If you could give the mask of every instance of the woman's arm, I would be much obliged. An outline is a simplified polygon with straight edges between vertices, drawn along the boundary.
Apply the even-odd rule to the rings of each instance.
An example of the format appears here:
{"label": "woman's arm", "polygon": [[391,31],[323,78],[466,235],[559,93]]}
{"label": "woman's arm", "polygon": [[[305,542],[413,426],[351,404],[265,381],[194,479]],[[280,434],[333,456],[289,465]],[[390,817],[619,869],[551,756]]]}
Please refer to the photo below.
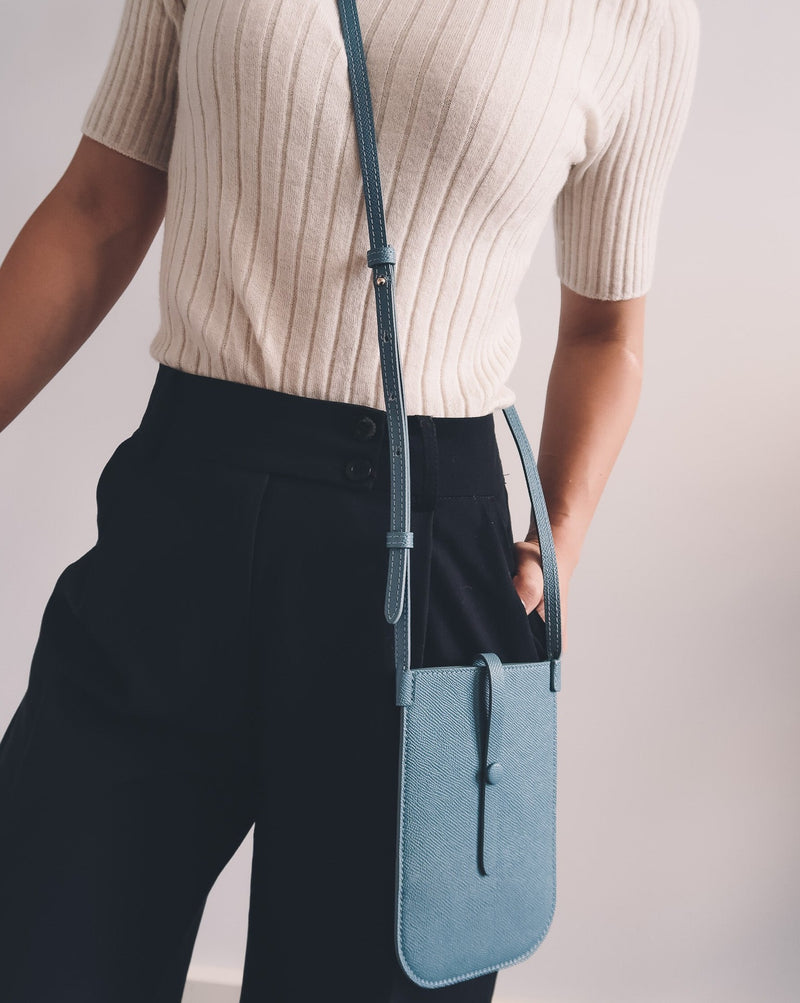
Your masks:
{"label": "woman's arm", "polygon": [[[631,425],[638,402],[642,380],[644,319],[646,296],[616,302],[591,299],[574,292],[562,283],[558,339],[549,380],[537,463],[552,528],[557,558],[563,622],[565,622],[569,579],[577,563],[585,535],[609,475]],[[514,582],[528,613],[535,608],[544,617],[543,582],[540,551],[534,522],[524,542],[515,542],[518,570]],[[562,625],[562,648],[566,648],[566,632]]]}
{"label": "woman's arm", "polygon": [[164,217],[167,181],[166,173],[83,136],[65,173],[23,226],[0,266],[0,432],[17,416],[90,336],[126,288],[143,259]]}

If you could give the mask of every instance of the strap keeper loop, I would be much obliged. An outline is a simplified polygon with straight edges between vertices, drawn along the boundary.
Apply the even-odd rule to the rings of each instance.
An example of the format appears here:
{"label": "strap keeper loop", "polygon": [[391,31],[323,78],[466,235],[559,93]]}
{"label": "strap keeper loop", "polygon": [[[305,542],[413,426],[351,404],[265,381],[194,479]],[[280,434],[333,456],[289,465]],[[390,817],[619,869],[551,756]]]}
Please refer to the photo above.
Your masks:
{"label": "strap keeper loop", "polygon": [[388,531],[386,535],[386,543],[387,547],[406,548],[413,548],[413,532],[395,531]]}
{"label": "strap keeper loop", "polygon": [[367,252],[367,265],[372,268],[379,264],[396,263],[396,255],[394,247],[388,244],[374,248],[370,248]]}

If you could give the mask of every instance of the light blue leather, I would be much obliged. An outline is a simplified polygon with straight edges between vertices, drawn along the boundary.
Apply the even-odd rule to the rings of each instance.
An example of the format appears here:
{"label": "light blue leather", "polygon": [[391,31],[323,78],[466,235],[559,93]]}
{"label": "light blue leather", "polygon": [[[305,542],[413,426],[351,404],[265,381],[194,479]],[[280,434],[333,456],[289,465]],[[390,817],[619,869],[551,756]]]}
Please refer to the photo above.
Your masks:
{"label": "light blue leather", "polygon": [[[395,944],[400,962],[413,981],[427,987],[442,986],[520,962],[534,951],[548,930],[555,909],[556,695],[548,686],[547,663],[501,663],[493,653],[483,653],[477,660],[501,675],[502,738],[489,754],[485,754],[487,669],[481,665],[420,668],[412,670],[412,702],[402,709]],[[503,766],[500,782],[491,785],[482,781],[487,759]],[[493,684],[492,702],[498,698],[498,688]],[[497,718],[492,708],[492,731]]]}
{"label": "light blue leather", "polygon": [[399,962],[412,980],[424,988],[440,987],[521,962],[533,953],[548,931],[555,910],[556,842],[556,695],[561,685],[561,630],[558,576],[551,526],[532,450],[514,405],[503,409],[521,458],[541,548],[544,585],[546,660],[504,664],[494,652],[479,652],[471,664],[410,669],[410,500],[408,432],[396,327],[394,291],[395,249],[387,242],[370,91],[356,0],[338,0],[354,111],[370,241],[366,262],[373,272],[380,357],[390,450],[390,512],[386,543],[389,553],[385,607],[386,620],[394,624],[396,699],[401,714],[396,871],[395,948]]}

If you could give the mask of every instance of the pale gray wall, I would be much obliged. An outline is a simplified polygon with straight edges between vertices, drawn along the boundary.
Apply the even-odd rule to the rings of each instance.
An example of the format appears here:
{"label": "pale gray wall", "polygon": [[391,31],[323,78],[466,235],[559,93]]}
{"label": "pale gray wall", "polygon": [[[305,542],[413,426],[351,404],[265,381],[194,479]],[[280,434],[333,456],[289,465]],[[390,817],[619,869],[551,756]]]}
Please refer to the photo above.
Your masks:
{"label": "pale gray wall", "polygon": [[[534,957],[498,976],[498,1003],[788,1003],[800,999],[798,819],[798,608],[798,354],[798,189],[797,73],[793,68],[800,18],[792,4],[700,1],[703,32],[695,102],[666,196],[659,240],[656,283],[648,298],[645,382],[638,413],[597,512],[570,590],[569,637],[559,701],[559,891],[554,925]],[[24,689],[41,613],[58,573],[96,540],[94,488],[99,471],[117,443],[138,423],[156,369],[146,350],[157,321],[159,235],[141,270],[93,337],[0,438],[0,728],[4,729]],[[79,138],[79,123],[107,58],[122,2],[33,0],[0,4],[0,130],[0,255],[62,172]],[[559,309],[550,228],[544,232],[521,302],[527,340],[512,382],[535,449]],[[193,956],[199,975],[242,966],[251,844],[249,836],[212,890]],[[516,538],[524,536],[528,507],[522,469],[508,429],[498,412],[498,432],[510,481]]]}

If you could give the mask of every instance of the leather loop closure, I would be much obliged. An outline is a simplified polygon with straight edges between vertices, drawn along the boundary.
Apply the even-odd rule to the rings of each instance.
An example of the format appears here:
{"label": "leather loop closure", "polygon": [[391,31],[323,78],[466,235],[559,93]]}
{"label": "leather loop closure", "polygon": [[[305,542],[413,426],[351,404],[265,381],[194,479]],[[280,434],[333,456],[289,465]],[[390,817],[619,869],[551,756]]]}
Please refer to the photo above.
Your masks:
{"label": "leather loop closure", "polygon": [[482,676],[486,683],[484,690],[485,720],[484,738],[479,779],[481,798],[478,839],[479,866],[484,874],[493,873],[498,864],[498,855],[502,840],[500,825],[504,784],[502,778],[505,768],[503,762],[503,731],[505,688],[505,668],[499,657],[494,652],[482,652],[473,664],[486,666],[487,671]]}

